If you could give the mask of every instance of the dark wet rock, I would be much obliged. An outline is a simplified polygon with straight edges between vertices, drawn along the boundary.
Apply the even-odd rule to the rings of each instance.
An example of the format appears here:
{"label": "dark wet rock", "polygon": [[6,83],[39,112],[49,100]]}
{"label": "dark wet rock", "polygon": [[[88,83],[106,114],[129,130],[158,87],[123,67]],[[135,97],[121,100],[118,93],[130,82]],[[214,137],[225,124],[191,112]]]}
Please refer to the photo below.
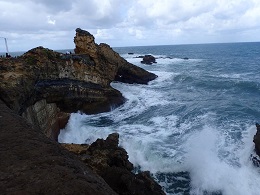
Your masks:
{"label": "dark wet rock", "polygon": [[256,127],[257,131],[255,136],[254,137],[253,141],[255,144],[255,150],[258,156],[259,155],[260,157],[260,125],[257,123],[256,122]]}
{"label": "dark wet rock", "polygon": [[189,58],[187,57],[182,58],[185,60],[189,60]]}
{"label": "dark wet rock", "polygon": [[260,157],[256,154],[252,154],[251,153],[250,158],[254,166],[259,167],[260,167]]}
{"label": "dark wet rock", "polygon": [[129,195],[134,194],[142,195],[165,194],[162,189],[154,180],[151,176],[149,172],[142,172],[138,174],[133,174],[133,164],[128,160],[128,156],[126,150],[118,146],[119,140],[119,136],[116,132],[108,136],[106,140],[99,139],[90,145],[85,154],[80,152],[77,153],[84,162],[91,167],[108,183],[111,188],[119,194]]}
{"label": "dark wet rock", "polygon": [[141,63],[145,64],[150,65],[154,63],[157,63],[155,57],[151,55],[145,55],[142,60]]}
{"label": "dark wet rock", "polygon": [[131,55],[135,54],[132,52],[127,53],[130,55]]}
{"label": "dark wet rock", "polygon": [[25,121],[25,119],[19,116],[11,110],[0,100],[0,160],[0,190],[1,194],[88,194],[99,195],[116,194],[107,184],[104,180],[90,169],[73,154],[62,148],[58,143],[51,140],[44,135],[40,130],[32,128],[32,126]]}

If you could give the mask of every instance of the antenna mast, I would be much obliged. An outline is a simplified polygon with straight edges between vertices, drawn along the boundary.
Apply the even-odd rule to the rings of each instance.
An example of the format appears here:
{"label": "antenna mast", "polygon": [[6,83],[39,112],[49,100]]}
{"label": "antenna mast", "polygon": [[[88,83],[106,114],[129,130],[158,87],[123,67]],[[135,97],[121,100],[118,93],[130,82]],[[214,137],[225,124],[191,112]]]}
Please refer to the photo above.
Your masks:
{"label": "antenna mast", "polygon": [[0,37],[1,38],[3,38],[5,41],[6,50],[9,55],[9,51],[7,42],[7,38],[3,37]]}
{"label": "antenna mast", "polygon": [[9,52],[7,42],[7,38],[3,38],[5,39],[6,50],[9,55]]}

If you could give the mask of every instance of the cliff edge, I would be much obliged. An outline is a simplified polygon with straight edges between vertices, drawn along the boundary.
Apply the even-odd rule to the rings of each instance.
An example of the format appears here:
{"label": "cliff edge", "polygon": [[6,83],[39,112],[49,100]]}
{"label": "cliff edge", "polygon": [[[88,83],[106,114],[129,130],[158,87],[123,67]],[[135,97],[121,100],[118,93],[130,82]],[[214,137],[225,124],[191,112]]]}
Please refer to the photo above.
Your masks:
{"label": "cliff edge", "polygon": [[[0,58],[0,159],[0,190],[2,194],[112,194],[164,194],[161,188],[150,176],[148,172],[135,175],[131,172],[132,166],[124,149],[118,147],[118,135],[112,135],[106,140],[97,140],[85,155],[93,157],[88,162],[80,160],[76,155],[63,148],[56,140],[60,129],[65,127],[70,113],[79,110],[88,113],[95,113],[109,111],[111,106],[118,106],[126,101],[121,93],[110,86],[111,81],[146,84],[151,80],[156,79],[155,75],[129,63],[121,57],[106,44],[96,44],[92,35],[86,31],[77,28],[74,40],[76,46],[75,53],[66,55],[43,47],[37,47],[16,58]],[[96,162],[98,158],[103,159],[105,169]],[[128,166],[121,166],[121,162],[126,163]],[[117,182],[119,177],[123,183]]]}
{"label": "cliff edge", "polygon": [[116,194],[106,183],[103,179],[96,174],[89,168],[78,160],[78,158],[61,147],[58,143],[53,141],[48,138],[40,131],[34,128],[21,117],[11,110],[0,100],[0,158],[0,190],[1,194],[96,194],[101,195]]}
{"label": "cliff edge", "polygon": [[16,58],[0,58],[0,98],[7,106],[26,119],[37,128],[42,129],[49,136],[55,137],[56,131],[64,125],[56,120],[66,121],[68,117],[68,113],[80,111],[90,114],[109,111],[113,107],[123,104],[125,100],[121,93],[117,90],[112,88],[109,84],[113,81],[117,81],[129,83],[135,83],[146,84],[157,77],[156,75],[147,71],[128,62],[106,44],[96,44],[93,35],[86,31],[80,29],[76,29],[76,36],[74,37],[75,47],[75,54],[66,55],[46,48],[40,47],[32,49],[21,56]]}

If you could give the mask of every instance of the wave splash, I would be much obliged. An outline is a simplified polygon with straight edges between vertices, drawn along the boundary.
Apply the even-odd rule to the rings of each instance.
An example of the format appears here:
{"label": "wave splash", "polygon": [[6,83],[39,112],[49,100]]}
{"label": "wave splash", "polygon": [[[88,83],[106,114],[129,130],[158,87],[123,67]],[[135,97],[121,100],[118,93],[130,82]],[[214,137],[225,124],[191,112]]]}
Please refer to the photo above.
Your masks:
{"label": "wave splash", "polygon": [[259,84],[248,69],[241,68],[241,72],[237,72],[238,66],[227,72],[225,63],[219,69],[221,56],[214,63],[205,59],[184,60],[180,59],[158,59],[158,64],[150,66],[141,65],[138,59],[125,56],[133,63],[157,74],[158,78],[147,85],[143,85],[112,83],[112,86],[122,92],[127,99],[126,103],[108,113],[103,113],[95,115],[86,115],[79,113],[72,114],[69,123],[59,136],[59,142],[76,143],[91,143],[98,138],[106,138],[111,132],[118,132],[120,136],[120,145],[124,147],[128,153],[129,159],[136,167],[136,171],[143,170],[149,170],[168,194],[186,194],[199,195],[209,194],[224,195],[243,194],[254,195],[260,191],[260,170],[253,166],[250,155],[254,153],[253,137],[256,131],[255,127],[251,125],[260,117],[259,106]]}

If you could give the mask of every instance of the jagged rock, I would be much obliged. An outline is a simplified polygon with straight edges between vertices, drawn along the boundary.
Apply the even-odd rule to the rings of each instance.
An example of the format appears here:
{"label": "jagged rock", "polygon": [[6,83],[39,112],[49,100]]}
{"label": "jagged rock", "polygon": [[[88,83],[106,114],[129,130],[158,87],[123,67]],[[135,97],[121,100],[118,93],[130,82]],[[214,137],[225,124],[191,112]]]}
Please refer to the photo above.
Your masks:
{"label": "jagged rock", "polygon": [[108,45],[104,43],[97,45],[95,42],[94,36],[88,32],[77,28],[76,32],[76,36],[74,37],[74,41],[76,46],[75,50],[74,50],[76,54],[83,54],[88,53],[95,62],[98,67],[102,67],[102,70],[107,77],[112,81],[118,81],[126,83],[131,83],[146,84],[157,77],[155,74],[147,72],[147,71],[128,62],[124,59],[117,53]]}
{"label": "jagged rock", "polygon": [[260,157],[260,126],[257,122],[256,125],[257,131],[255,136],[254,137],[253,141],[255,144],[255,150],[258,156],[259,155]]}
{"label": "jagged rock", "polygon": [[[108,183],[111,188],[119,194],[130,195],[130,194],[145,195],[161,195],[165,194],[162,189],[154,180],[151,176],[149,172],[142,172],[138,174],[133,174],[133,164],[128,160],[128,156],[126,150],[118,146],[119,140],[119,136],[116,132],[108,136],[106,140],[98,139],[90,145],[85,154],[84,153],[77,153],[81,159],[95,171]],[[72,147],[75,145],[73,143]]]}
{"label": "jagged rock", "polygon": [[[77,158],[63,149],[55,142],[44,135],[57,139],[58,134],[57,129],[64,127],[68,120],[68,113],[80,110],[87,113],[93,113],[109,111],[111,106],[118,106],[124,102],[124,98],[121,93],[110,86],[111,81],[146,84],[151,80],[156,79],[155,75],[129,63],[121,57],[106,44],[97,45],[94,41],[94,37],[86,31],[77,28],[74,40],[76,45],[75,54],[65,56],[62,54],[46,48],[40,47],[35,48],[16,58],[0,58],[0,143],[0,190],[2,194],[116,194],[100,177],[96,175],[85,165],[79,162]],[[122,181],[130,187],[136,176],[130,172],[133,168],[124,149],[118,147],[118,135],[112,135],[106,140],[98,141],[85,152],[79,152],[81,159],[98,172],[115,167],[123,171],[129,171]]]}
{"label": "jagged rock", "polygon": [[70,115],[69,113],[61,112],[60,111],[56,104],[54,103],[47,104],[46,100],[44,99],[43,99],[28,107],[26,109],[23,113],[22,116],[27,119],[28,122],[32,124],[35,128],[43,130],[46,136],[51,138],[52,139],[57,141],[60,129],[66,128],[65,127],[69,119]]}
{"label": "jagged rock", "polygon": [[45,136],[42,132],[37,129],[35,129],[25,121],[25,119],[19,116],[11,110],[0,100],[0,160],[0,190],[1,194],[88,194],[99,195],[116,194],[107,184],[102,178],[95,173],[83,163],[73,154],[62,148],[58,143],[51,140]]}
{"label": "jagged rock", "polygon": [[[53,107],[57,106],[59,112],[65,112],[70,113],[80,110],[88,114],[92,114],[109,111],[113,107],[123,104],[125,100],[121,93],[110,86],[111,81],[118,81],[130,83],[135,83],[146,84],[151,80],[155,79],[156,75],[148,72],[134,65],[129,63],[121,57],[106,44],[97,45],[93,35],[86,31],[77,28],[74,40],[76,46],[74,55],[64,55],[55,51],[41,47],[34,48],[17,58],[0,58],[0,98],[14,111],[30,120],[27,116],[31,116],[33,112],[30,113],[30,107],[44,100],[47,106]],[[32,120],[35,127],[38,127],[49,135],[53,134],[47,124],[54,124],[47,119],[45,110],[38,115],[44,114],[44,117],[37,117],[34,119],[45,119],[43,120]]]}
{"label": "jagged rock", "polygon": [[150,65],[154,63],[157,63],[155,57],[151,55],[145,55],[142,60],[141,63]]}

